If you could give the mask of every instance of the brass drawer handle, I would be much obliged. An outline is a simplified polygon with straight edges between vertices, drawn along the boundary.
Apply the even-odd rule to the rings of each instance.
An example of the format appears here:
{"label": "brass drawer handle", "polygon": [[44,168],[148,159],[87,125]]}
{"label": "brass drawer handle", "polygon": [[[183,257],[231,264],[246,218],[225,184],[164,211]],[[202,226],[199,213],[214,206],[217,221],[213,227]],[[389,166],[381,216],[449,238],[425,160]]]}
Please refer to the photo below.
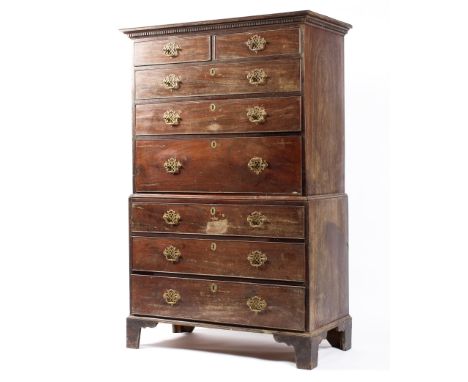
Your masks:
{"label": "brass drawer handle", "polygon": [[247,258],[250,263],[250,265],[257,268],[263,265],[267,262],[268,259],[265,253],[264,253],[259,250],[255,250],[251,252],[250,252]]}
{"label": "brass drawer handle", "polygon": [[265,83],[268,76],[264,70],[260,68],[261,69],[252,69],[254,70],[248,72],[247,77],[248,80],[250,84],[255,85],[260,85]]}
{"label": "brass drawer handle", "polygon": [[181,216],[175,211],[171,209],[171,210],[166,211],[163,215],[163,218],[165,222],[169,225],[178,225],[180,220],[181,220]]}
{"label": "brass drawer handle", "polygon": [[250,122],[257,124],[261,123],[260,124],[265,122],[267,114],[265,108],[259,106],[255,106],[247,109],[247,114],[246,114]]}
{"label": "brass drawer handle", "polygon": [[248,299],[246,303],[250,310],[256,313],[259,313],[263,311],[267,308],[267,302],[262,298],[258,296],[253,296]]}
{"label": "brass drawer handle", "polygon": [[170,288],[163,293],[163,297],[167,304],[171,305],[172,306],[176,304],[181,298],[181,296],[179,292]]}
{"label": "brass drawer handle", "polygon": [[165,256],[166,260],[173,263],[177,263],[180,259],[181,255],[181,251],[177,248],[172,245],[170,245],[164,249],[163,254]]}
{"label": "brass drawer handle", "polygon": [[261,213],[257,211],[253,211],[255,212],[250,213],[247,218],[247,221],[252,228],[259,228],[263,227],[264,223],[267,222],[267,218]]}
{"label": "brass drawer handle", "polygon": [[181,77],[174,74],[169,74],[164,78],[162,82],[163,86],[167,89],[174,90],[178,89],[180,86],[181,81]]}
{"label": "brass drawer handle", "polygon": [[249,169],[253,172],[258,175],[268,167],[268,162],[260,157],[254,157],[249,160],[248,165]]}
{"label": "brass drawer handle", "polygon": [[250,51],[252,51],[256,53],[259,51],[264,50],[267,43],[267,41],[262,37],[256,34],[252,36],[247,40],[246,44]]}
{"label": "brass drawer handle", "polygon": [[180,114],[175,111],[171,109],[169,110],[167,110],[163,115],[163,119],[165,123],[165,124],[173,126],[179,125],[179,123],[181,119]]}
{"label": "brass drawer handle", "polygon": [[172,157],[170,158],[164,162],[164,168],[165,168],[167,173],[174,174],[178,174],[182,165],[176,158]]}
{"label": "brass drawer handle", "polygon": [[182,50],[180,46],[177,43],[173,42],[168,42],[168,43],[164,45],[162,50],[165,56],[172,57],[176,57],[179,55],[179,51]]}

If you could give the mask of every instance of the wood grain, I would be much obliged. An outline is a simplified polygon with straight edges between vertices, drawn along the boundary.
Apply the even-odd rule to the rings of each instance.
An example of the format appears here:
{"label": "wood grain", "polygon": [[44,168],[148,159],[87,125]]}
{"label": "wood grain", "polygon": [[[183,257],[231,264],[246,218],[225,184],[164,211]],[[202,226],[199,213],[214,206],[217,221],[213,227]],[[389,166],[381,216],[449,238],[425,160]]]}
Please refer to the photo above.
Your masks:
{"label": "wood grain", "polygon": [[[288,137],[213,138],[185,139],[172,139],[138,140],[135,145],[135,186],[137,192],[178,192],[176,191],[213,193],[222,192],[279,193],[298,194],[302,192],[301,150],[301,138],[298,136]],[[267,162],[268,166],[261,173],[257,174],[248,167],[249,160],[256,157],[261,158]],[[182,165],[177,174],[168,173],[163,164],[170,158],[176,158]]]}
{"label": "wood grain", "polygon": [[[267,30],[263,30],[259,31],[255,29],[249,32],[227,34],[215,36],[215,51],[216,59],[222,60],[223,59],[258,57],[277,55],[298,54],[300,49],[299,40],[299,28],[283,28],[285,29]],[[246,43],[253,35],[259,35],[267,41],[264,49],[255,52],[250,50]]]}
{"label": "wood grain", "polygon": [[[212,235],[224,235],[261,237],[294,238],[300,239],[304,238],[304,207],[298,206],[264,205],[260,204],[242,205],[212,203],[214,204],[188,203],[167,203],[133,202],[131,208],[131,231],[135,233],[140,232],[170,233]],[[255,210],[261,213],[268,219],[262,227],[251,227],[246,218]],[[163,218],[163,214],[171,208],[182,216],[178,225],[168,225]],[[211,207],[216,209],[215,216],[211,215]]]}
{"label": "wood grain", "polygon": [[[211,240],[195,239],[184,239],[173,237],[133,237],[131,241],[132,249],[132,270],[206,275],[245,277],[249,278],[294,281],[303,281],[305,274],[305,249],[303,243],[287,243],[252,241]],[[266,263],[258,267],[252,266],[247,257],[252,251],[260,251],[268,257]],[[165,248],[173,246],[180,251],[182,257],[176,262],[169,262],[163,254]]]}
{"label": "wood grain", "polygon": [[336,197],[309,200],[309,230],[308,234],[309,242],[309,293],[310,303],[309,307],[310,331],[349,314],[348,297],[348,236],[347,195]]}
{"label": "wood grain", "polygon": [[304,136],[306,151],[305,157],[306,191],[307,195],[340,193],[344,192],[344,95],[343,36],[330,33],[318,28],[312,27],[306,25],[304,31]]}
{"label": "wood grain", "polygon": [[[255,133],[289,131],[301,131],[301,97],[270,97],[268,98],[214,99],[198,101],[189,101],[143,104],[135,106],[135,135],[203,134],[234,133]],[[267,114],[263,123],[252,123],[247,116],[247,109],[256,106],[264,108]],[[166,124],[163,118],[164,112],[172,110],[178,113],[181,119],[178,124],[174,126]]]}
{"label": "wood grain", "polygon": [[[200,320],[258,327],[277,328],[289,330],[304,330],[304,318],[305,308],[304,303],[305,293],[303,287],[291,286],[281,286],[212,280],[184,279],[154,276],[131,275],[131,286],[132,314],[151,315],[165,317]],[[251,311],[247,305],[247,299],[258,295],[268,303],[265,310],[258,313]],[[164,292],[169,289],[177,290],[181,297],[175,305],[168,305],[163,297]],[[216,284],[216,292],[212,292],[212,284]]]}
{"label": "wood grain", "polygon": [[[136,66],[158,64],[199,61],[207,61],[211,59],[210,44],[210,35],[199,35],[197,36],[175,36],[158,38],[142,41],[135,41],[134,46],[134,65]],[[171,42],[175,42],[181,49],[178,51],[178,55],[175,57],[166,56],[163,52],[164,45]]]}
{"label": "wood grain", "polygon": [[[300,63],[298,59],[290,60],[270,60],[250,62],[235,62],[225,63],[215,62],[208,64],[189,65],[183,64],[175,66],[141,70],[135,70],[135,99],[146,99],[164,97],[195,96],[205,95],[280,92],[291,92],[300,90]],[[262,68],[268,76],[265,83],[260,85],[251,85],[246,76],[251,70]],[[161,81],[170,74],[175,74],[181,78],[180,88],[175,90],[166,89]],[[210,75],[210,69],[214,69],[216,74]]]}

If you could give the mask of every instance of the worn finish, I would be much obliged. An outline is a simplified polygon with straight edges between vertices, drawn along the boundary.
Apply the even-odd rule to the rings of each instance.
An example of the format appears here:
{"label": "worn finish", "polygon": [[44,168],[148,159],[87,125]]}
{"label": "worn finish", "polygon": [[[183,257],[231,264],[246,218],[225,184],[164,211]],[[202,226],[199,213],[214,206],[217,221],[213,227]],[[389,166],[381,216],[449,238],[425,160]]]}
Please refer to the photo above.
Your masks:
{"label": "worn finish", "polygon": [[326,338],[333,347],[347,351],[351,346],[351,320],[348,309],[348,258],[347,197],[344,193],[344,96],[343,37],[351,25],[308,11],[123,30],[135,42],[133,112],[134,195],[130,198],[130,239],[131,313],[127,322],[127,345],[138,348],[141,328],[162,322],[172,324],[173,333],[189,333],[197,326],[274,334],[274,339],[294,347],[297,368],[311,369],[317,365],[319,343]]}
{"label": "worn finish", "polygon": [[[205,280],[155,276],[133,275],[131,281],[132,314],[190,319],[214,322],[218,322],[259,327],[276,328],[290,330],[304,330],[304,288],[295,286],[279,286],[275,285],[240,282],[231,282],[216,280]],[[252,312],[247,305],[247,300],[254,296],[260,296],[267,301],[267,309],[259,313]],[[163,297],[164,292],[169,289],[176,290],[181,296],[180,300],[174,305],[169,305]],[[212,284],[216,284],[216,292],[212,288]]]}
{"label": "worn finish", "polygon": [[[237,133],[253,133],[297,131],[301,131],[301,97],[273,97],[230,99],[215,99],[196,101],[186,101],[143,104],[135,106],[135,135],[206,134]],[[249,109],[256,106],[263,108],[266,113],[265,120],[260,123],[251,122],[247,114]],[[180,117],[178,124],[173,126],[165,122],[163,116],[169,110],[175,111]]]}
{"label": "worn finish", "polygon": [[[236,138],[214,137],[198,139],[177,139],[137,140],[135,148],[135,187],[137,192],[175,192],[179,191],[215,193],[222,192],[277,193],[299,194],[302,190],[302,181],[301,162],[302,146],[300,137],[266,137]],[[268,163],[268,167],[258,174],[249,167],[249,160],[258,156]],[[171,158],[181,165],[176,174],[169,172],[165,166],[165,162]],[[230,172],[229,178],[221,176]]]}
{"label": "worn finish", "polygon": [[311,199],[308,204],[309,219],[309,295],[310,301],[309,310],[310,328],[315,329],[319,328],[327,323],[348,315],[348,247],[347,196],[342,196],[323,199]]}
{"label": "worn finish", "polygon": [[[277,55],[298,54],[300,46],[299,43],[299,28],[283,28],[285,29],[267,30],[219,35],[215,37],[215,58],[220,60],[224,59],[247,58]],[[265,40],[264,48],[252,51],[247,44],[248,40],[254,36],[259,36]]]}
{"label": "worn finish", "polygon": [[[173,203],[155,203],[133,202],[131,209],[131,231],[135,233],[142,232],[214,235],[241,236],[261,237],[294,238],[300,239],[304,238],[304,208],[297,206],[258,205],[254,204],[243,205],[221,204],[215,202],[211,204]],[[268,219],[262,227],[252,227],[247,219],[250,214],[257,211],[261,213]],[[180,222],[176,225],[167,224],[163,218],[163,214],[168,210],[172,210],[180,214]],[[216,208],[213,215],[211,208]]]}
{"label": "worn finish", "polygon": [[318,349],[320,342],[324,339],[324,334],[322,333],[317,335],[308,337],[303,337],[291,335],[278,334],[274,334],[274,338],[276,342],[281,342],[293,347],[294,349],[296,360],[296,364],[297,368],[302,369],[312,369],[316,367],[318,362]]}
{"label": "worn finish", "polygon": [[[222,276],[245,277],[250,278],[295,281],[303,281],[305,276],[305,249],[303,243],[287,243],[252,241],[217,240],[203,239],[184,239],[176,237],[132,237],[132,271],[145,271]],[[168,261],[163,253],[168,246],[173,246],[179,250],[181,254],[180,259],[175,262]],[[255,266],[248,260],[248,255],[258,250],[268,258],[264,264]]]}
{"label": "worn finish", "polygon": [[331,34],[319,28],[304,26],[304,68],[308,68],[304,72],[304,133],[305,145],[308,149],[305,154],[306,190],[306,195],[344,193],[344,44],[343,37],[335,34]]}
{"label": "worn finish", "polygon": [[[281,92],[292,92],[300,90],[300,63],[298,59],[283,60],[260,60],[253,62],[239,62],[199,64],[182,64],[170,67],[158,67],[153,69],[135,70],[135,99],[148,99],[153,98],[210,95],[252,93]],[[258,85],[249,84],[248,73],[256,69],[263,69],[267,76],[264,84]],[[174,90],[166,88],[163,84],[163,79],[172,74],[180,77],[180,86]]]}
{"label": "worn finish", "polygon": [[137,318],[129,317],[127,319],[127,331],[126,335],[127,341],[127,348],[139,349],[140,341],[141,328],[149,327],[152,328],[156,327],[158,321],[141,320]]}
{"label": "worn finish", "polygon": [[[210,35],[201,35],[197,36],[177,36],[157,38],[144,41],[136,41],[134,45],[134,66],[183,62],[203,61],[207,61],[211,59],[210,40]],[[164,47],[172,42],[178,47],[176,55],[172,57],[164,54]]]}

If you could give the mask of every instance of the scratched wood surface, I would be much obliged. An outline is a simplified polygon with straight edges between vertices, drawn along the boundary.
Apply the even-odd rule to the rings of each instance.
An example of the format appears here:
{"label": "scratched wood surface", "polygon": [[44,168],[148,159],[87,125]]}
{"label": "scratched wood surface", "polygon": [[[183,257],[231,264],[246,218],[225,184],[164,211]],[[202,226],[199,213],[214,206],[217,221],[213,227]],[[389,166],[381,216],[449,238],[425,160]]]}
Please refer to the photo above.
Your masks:
{"label": "scratched wood surface", "polygon": [[[216,59],[225,59],[261,57],[275,55],[298,54],[300,49],[299,40],[299,28],[282,28],[284,29],[266,30],[227,34],[219,35],[215,36],[215,55]],[[267,41],[262,50],[253,51],[248,48],[247,41],[255,35],[259,36]]]}
{"label": "scratched wood surface", "polygon": [[[135,99],[145,99],[167,97],[191,96],[227,94],[282,92],[292,92],[300,90],[300,61],[296,59],[266,60],[253,62],[237,62],[223,63],[219,62],[206,64],[183,64],[135,71]],[[250,84],[247,75],[255,69],[263,69],[267,76],[265,83],[257,85]],[[165,88],[162,79],[171,74],[179,76],[181,81],[178,89],[173,90]],[[214,74],[209,73],[212,68]]]}
{"label": "scratched wood surface", "polygon": [[[256,133],[290,131],[301,131],[301,98],[296,96],[288,97],[270,97],[254,98],[214,99],[206,100],[156,103],[135,105],[135,135],[203,134],[236,133]],[[248,109],[256,107],[263,108],[266,114],[264,122],[259,123],[251,122],[247,115]],[[167,124],[163,117],[165,112],[172,110],[181,117],[176,125]]]}
{"label": "scratched wood surface", "polygon": [[[131,313],[136,314],[209,321],[258,327],[279,328],[289,330],[304,330],[305,304],[305,288],[296,286],[280,286],[264,284],[241,282],[232,282],[216,280],[205,280],[155,276],[131,275]],[[247,304],[247,300],[255,296],[260,297],[267,302],[266,309],[257,313],[250,310]],[[165,291],[170,289],[177,291],[180,295],[180,299],[175,305],[169,305],[163,297]],[[212,291],[214,283],[216,291]]]}
{"label": "scratched wood surface", "polygon": [[[298,206],[247,205],[217,204],[161,203],[163,204],[154,203],[134,202],[131,207],[131,232],[152,232],[211,235],[227,235],[261,237],[292,238],[304,239],[304,207]],[[247,220],[248,216],[255,211],[259,212],[267,219],[262,227],[252,227]],[[168,225],[163,218],[164,213],[169,210],[173,210],[181,216],[178,225]],[[213,216],[212,208],[216,208]]]}
{"label": "scratched wood surface", "polygon": [[[178,63],[182,62],[207,61],[211,59],[210,40],[210,35],[198,35],[194,36],[177,36],[153,38],[154,39],[143,41],[136,41],[134,44],[134,66],[158,64]],[[165,55],[162,48],[169,43],[175,43],[181,49],[177,51],[177,56],[173,57]]]}
{"label": "scratched wood surface", "polygon": [[[226,276],[242,277],[291,281],[303,281],[305,276],[305,248],[303,243],[284,243],[255,241],[191,239],[186,239],[175,237],[133,237],[131,241],[132,253],[132,270],[137,271],[147,271],[192,274]],[[253,266],[247,256],[255,251],[259,251],[267,257],[265,263],[257,266]],[[176,262],[168,261],[164,254],[164,250],[171,246],[175,247],[181,255]]]}
{"label": "scratched wood surface", "polygon": [[[135,146],[135,186],[137,192],[162,192],[166,191],[205,192],[211,193],[224,192],[277,193],[298,194],[302,192],[302,175],[301,164],[302,146],[300,136],[231,138],[219,137],[184,139],[171,139],[137,140]],[[252,171],[248,165],[252,158],[260,158],[267,162],[268,166],[258,174]],[[175,159],[182,165],[177,174],[168,173],[164,165],[171,157]]]}

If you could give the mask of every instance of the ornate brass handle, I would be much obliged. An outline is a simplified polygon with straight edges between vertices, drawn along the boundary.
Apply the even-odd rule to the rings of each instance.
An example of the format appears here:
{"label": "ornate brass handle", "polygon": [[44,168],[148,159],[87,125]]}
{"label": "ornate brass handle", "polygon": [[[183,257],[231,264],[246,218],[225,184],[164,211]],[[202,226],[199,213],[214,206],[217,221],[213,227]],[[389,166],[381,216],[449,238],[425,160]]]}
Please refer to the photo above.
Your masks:
{"label": "ornate brass handle", "polygon": [[173,263],[177,263],[180,259],[181,255],[181,251],[177,248],[172,245],[170,245],[164,249],[163,254],[165,256],[166,260]]}
{"label": "ornate brass handle", "polygon": [[180,86],[181,81],[181,77],[174,74],[169,74],[164,78],[162,82],[163,86],[167,89],[174,90],[178,89]]}
{"label": "ornate brass handle", "polygon": [[258,175],[268,167],[268,162],[260,157],[254,157],[249,160],[248,165],[249,169],[253,172]]}
{"label": "ornate brass handle", "polygon": [[259,313],[263,311],[267,308],[267,302],[262,298],[258,296],[253,296],[248,299],[246,303],[250,310],[256,313]]}
{"label": "ornate brass handle", "polygon": [[268,77],[266,73],[263,69],[259,68],[260,69],[252,69],[254,70],[248,72],[247,77],[248,80],[250,84],[255,85],[260,85],[265,83],[266,82],[266,78]]}
{"label": "ornate brass handle", "polygon": [[172,306],[176,304],[181,298],[181,296],[179,292],[170,288],[163,293],[163,297],[167,304],[171,305]]}
{"label": "ornate brass handle", "polygon": [[181,48],[177,43],[173,42],[168,42],[168,43],[164,45],[162,50],[164,54],[165,55],[169,57],[174,57],[178,56],[180,50],[182,50]]}
{"label": "ornate brass handle", "polygon": [[267,218],[261,213],[257,211],[253,211],[255,212],[250,213],[247,218],[247,221],[252,228],[259,228],[263,227],[264,223],[267,222]]}
{"label": "ornate brass handle", "polygon": [[250,252],[247,258],[250,263],[253,267],[259,267],[263,265],[267,262],[268,259],[265,253],[264,253],[259,250],[255,250],[251,252]]}
{"label": "ornate brass handle", "polygon": [[247,40],[246,45],[248,46],[249,50],[254,52],[257,53],[257,52],[265,49],[265,45],[267,44],[267,41],[262,37],[256,34],[252,36]]}
{"label": "ornate brass handle", "polygon": [[178,225],[181,218],[181,216],[175,211],[171,209],[171,210],[166,211],[163,215],[163,218],[165,222],[169,225]]}
{"label": "ornate brass handle", "polygon": [[166,170],[167,173],[174,174],[178,174],[182,165],[176,158],[172,157],[170,158],[164,162],[164,166]]}
{"label": "ornate brass handle", "polygon": [[165,123],[165,124],[173,126],[179,125],[179,121],[181,120],[180,114],[175,111],[171,109],[169,110],[167,110],[163,115],[163,119]]}
{"label": "ornate brass handle", "polygon": [[266,119],[267,113],[265,109],[265,108],[259,106],[255,106],[247,109],[247,113],[246,114],[250,122],[258,124],[259,123],[264,123]]}

